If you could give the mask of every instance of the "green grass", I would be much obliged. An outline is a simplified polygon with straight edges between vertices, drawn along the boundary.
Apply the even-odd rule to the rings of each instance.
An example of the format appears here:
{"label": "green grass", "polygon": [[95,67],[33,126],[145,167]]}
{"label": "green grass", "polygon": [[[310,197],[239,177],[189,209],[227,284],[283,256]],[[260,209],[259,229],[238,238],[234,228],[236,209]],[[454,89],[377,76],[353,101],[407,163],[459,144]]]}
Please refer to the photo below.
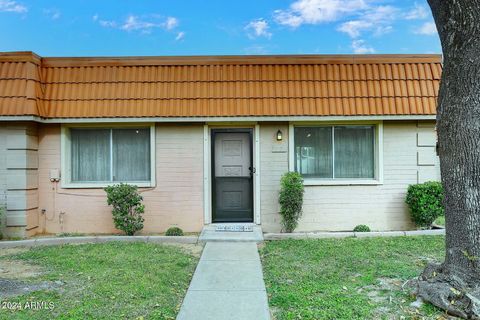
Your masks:
{"label": "green grass", "polygon": [[24,296],[4,299],[8,301],[41,301],[52,302],[56,305],[53,311],[21,311],[9,312],[0,309],[0,319],[143,319],[175,319],[189,284],[198,259],[178,247],[139,243],[113,243],[102,244],[70,245],[51,247],[35,248],[7,259],[20,259],[32,264],[39,264],[49,271],[34,281],[61,281],[65,283],[60,290],[38,291]]}
{"label": "green grass", "polygon": [[444,228],[445,224],[445,216],[439,216],[434,222],[433,224],[440,226],[443,226]]}
{"label": "green grass", "polygon": [[[274,313],[276,319],[399,319],[401,315],[410,318],[415,318],[414,314],[404,311],[414,299],[402,286],[404,282],[417,276],[429,260],[442,260],[444,255],[444,237],[400,237],[392,238],[301,240],[269,241],[261,250],[261,254],[270,306]],[[441,314],[438,309],[426,304],[420,311],[427,318]]]}

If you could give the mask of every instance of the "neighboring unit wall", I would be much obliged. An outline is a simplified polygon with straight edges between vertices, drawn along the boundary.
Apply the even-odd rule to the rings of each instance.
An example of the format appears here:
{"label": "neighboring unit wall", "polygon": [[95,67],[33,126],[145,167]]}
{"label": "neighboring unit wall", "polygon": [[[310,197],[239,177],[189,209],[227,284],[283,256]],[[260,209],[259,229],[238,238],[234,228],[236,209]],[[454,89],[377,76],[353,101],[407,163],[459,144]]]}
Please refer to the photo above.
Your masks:
{"label": "neighboring unit wall", "polygon": [[[177,225],[187,232],[199,232],[203,226],[203,125],[173,125],[169,126],[157,125],[156,130],[156,188],[140,188],[146,209],[143,233],[159,233],[163,232],[172,225]],[[45,213],[41,218],[43,231],[49,233],[67,232],[72,233],[114,233],[119,231],[114,228],[112,220],[111,207],[107,206],[105,192],[101,189],[62,189],[60,182],[57,187],[50,180],[50,169],[60,169],[60,125],[41,125],[40,130],[40,160],[39,167],[40,195],[40,209],[45,209]]]}
{"label": "neighboring unit wall", "polygon": [[[375,230],[405,230],[413,227],[404,200],[408,185],[431,180],[440,180],[438,158],[435,154],[435,135],[433,122],[386,122],[384,124],[384,150],[383,154],[384,170],[384,181],[382,185],[351,186],[306,186],[305,191],[303,215],[296,231],[337,231],[352,230],[357,224],[366,224]],[[278,211],[278,197],[279,181],[282,174],[288,170],[288,154],[274,152],[274,134],[280,126],[263,125],[261,130],[262,177],[262,218],[263,230],[269,232],[277,232],[281,229]]]}
{"label": "neighboring unit wall", "polygon": [[6,212],[7,190],[7,158],[7,132],[6,123],[0,123],[0,216],[0,235],[4,232],[6,217],[5,218]]}
{"label": "neighboring unit wall", "polygon": [[417,154],[418,174],[417,179],[419,184],[428,181],[440,181],[440,165],[439,158],[436,153],[436,145],[437,137],[435,129],[435,123],[431,122],[419,122],[417,127]]}
{"label": "neighboring unit wall", "polygon": [[38,227],[38,146],[37,125],[34,123],[3,123],[0,127],[0,148],[1,152],[0,161],[0,206],[6,205],[5,220],[5,235],[9,237],[23,237],[35,234]]}
{"label": "neighboring unit wall", "polygon": [[[282,175],[288,171],[288,124],[283,123],[273,124],[262,123],[260,126],[260,164],[261,168],[260,173],[260,194],[261,222],[263,231],[268,232],[280,231],[280,226],[281,220],[279,214],[278,194],[280,189],[280,180]],[[279,129],[283,132],[283,141],[276,141],[276,135]]]}

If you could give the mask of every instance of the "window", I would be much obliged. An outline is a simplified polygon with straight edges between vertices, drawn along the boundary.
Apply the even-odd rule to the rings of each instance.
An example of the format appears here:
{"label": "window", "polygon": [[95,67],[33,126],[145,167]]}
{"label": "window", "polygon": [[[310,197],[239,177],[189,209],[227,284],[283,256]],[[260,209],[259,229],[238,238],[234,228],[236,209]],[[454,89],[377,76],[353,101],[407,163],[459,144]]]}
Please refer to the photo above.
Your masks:
{"label": "window", "polygon": [[79,127],[66,128],[65,134],[66,142],[62,144],[64,150],[62,153],[64,166],[66,173],[65,181],[67,186],[99,186],[111,183],[124,182],[134,183],[140,186],[149,186],[153,180],[152,143],[153,127],[135,127],[130,126],[117,128]]}
{"label": "window", "polygon": [[371,125],[365,126],[356,125],[354,126],[341,125],[337,126],[294,127],[294,169],[306,178],[331,179],[375,179],[375,126]]}

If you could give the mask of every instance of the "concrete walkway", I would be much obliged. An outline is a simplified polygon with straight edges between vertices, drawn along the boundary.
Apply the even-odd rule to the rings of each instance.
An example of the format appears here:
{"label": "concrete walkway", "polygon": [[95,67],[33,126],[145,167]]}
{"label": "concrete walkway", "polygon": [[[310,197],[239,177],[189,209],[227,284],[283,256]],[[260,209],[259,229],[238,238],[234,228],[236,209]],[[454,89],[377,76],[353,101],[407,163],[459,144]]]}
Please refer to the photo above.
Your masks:
{"label": "concrete walkway", "polygon": [[210,319],[249,320],[257,320],[270,319],[267,296],[265,287],[260,259],[255,242],[207,242],[178,316],[176,320],[206,320]]}

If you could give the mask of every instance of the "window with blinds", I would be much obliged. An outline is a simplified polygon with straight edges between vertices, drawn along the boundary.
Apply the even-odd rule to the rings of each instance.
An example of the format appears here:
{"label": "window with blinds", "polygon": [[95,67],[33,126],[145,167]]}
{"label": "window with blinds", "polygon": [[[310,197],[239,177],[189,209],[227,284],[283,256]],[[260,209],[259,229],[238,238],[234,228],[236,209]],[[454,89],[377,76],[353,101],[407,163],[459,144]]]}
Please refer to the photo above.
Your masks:
{"label": "window with blinds", "polygon": [[151,177],[151,149],[150,128],[70,128],[70,148],[71,182],[74,183],[146,182],[150,181]]}
{"label": "window with blinds", "polygon": [[332,179],[375,179],[375,126],[371,125],[367,126],[354,125],[350,126],[344,125],[335,126],[294,127],[294,145],[295,159],[294,157],[295,170],[307,178]]}

